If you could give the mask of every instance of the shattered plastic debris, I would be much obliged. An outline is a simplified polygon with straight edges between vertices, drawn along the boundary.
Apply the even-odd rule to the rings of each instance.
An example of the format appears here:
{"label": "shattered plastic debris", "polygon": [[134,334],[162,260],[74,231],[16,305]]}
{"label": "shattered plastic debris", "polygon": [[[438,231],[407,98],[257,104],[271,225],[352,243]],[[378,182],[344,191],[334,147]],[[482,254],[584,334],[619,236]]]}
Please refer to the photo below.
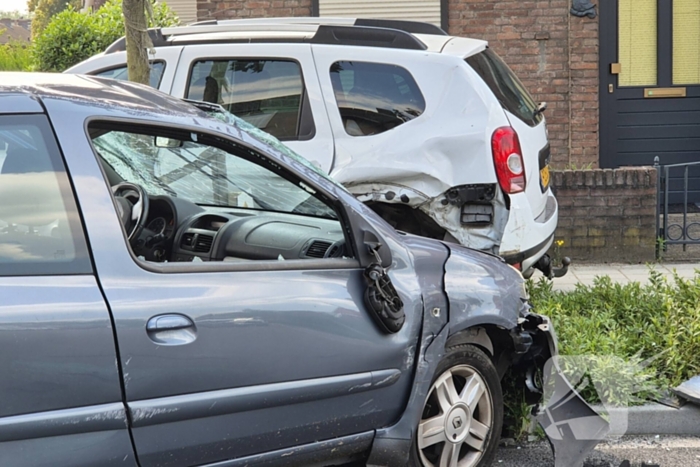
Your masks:
{"label": "shattered plastic debris", "polygon": [[673,390],[675,393],[693,403],[700,405],[700,376],[696,376],[684,382]]}

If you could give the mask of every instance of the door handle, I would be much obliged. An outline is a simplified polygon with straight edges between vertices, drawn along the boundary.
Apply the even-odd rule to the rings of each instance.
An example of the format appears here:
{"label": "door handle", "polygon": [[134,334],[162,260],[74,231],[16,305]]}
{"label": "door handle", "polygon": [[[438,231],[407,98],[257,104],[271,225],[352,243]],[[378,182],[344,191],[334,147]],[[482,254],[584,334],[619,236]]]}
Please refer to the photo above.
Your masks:
{"label": "door handle", "polygon": [[148,321],[146,327],[146,331],[150,339],[156,343],[162,345],[183,345],[193,342],[196,338],[196,328],[194,323],[188,316],[177,314],[166,314],[152,317]]}

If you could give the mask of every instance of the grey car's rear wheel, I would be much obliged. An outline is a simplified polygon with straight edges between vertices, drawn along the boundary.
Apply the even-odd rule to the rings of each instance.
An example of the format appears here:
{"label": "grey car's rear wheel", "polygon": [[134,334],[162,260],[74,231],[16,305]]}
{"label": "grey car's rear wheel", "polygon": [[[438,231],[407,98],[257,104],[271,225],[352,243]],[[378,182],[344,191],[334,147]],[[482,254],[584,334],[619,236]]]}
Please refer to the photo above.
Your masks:
{"label": "grey car's rear wheel", "polygon": [[449,348],[447,354],[440,363],[436,372],[436,377],[430,389],[416,433],[412,455],[413,466],[432,467],[480,467],[490,465],[497,448],[503,421],[503,405],[501,385],[496,369],[486,354],[476,347],[469,345],[463,345]]}

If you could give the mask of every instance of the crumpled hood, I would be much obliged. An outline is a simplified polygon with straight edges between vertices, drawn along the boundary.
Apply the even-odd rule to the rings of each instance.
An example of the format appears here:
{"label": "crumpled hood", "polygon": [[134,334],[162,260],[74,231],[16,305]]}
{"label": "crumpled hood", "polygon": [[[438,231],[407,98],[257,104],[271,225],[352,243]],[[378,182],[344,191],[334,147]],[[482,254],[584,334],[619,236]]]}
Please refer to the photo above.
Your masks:
{"label": "crumpled hood", "polygon": [[529,310],[525,288],[525,281],[520,273],[500,258],[455,244],[445,243],[451,251],[445,265],[445,288],[448,298],[450,310],[450,334],[472,326],[487,323],[500,325],[508,330],[517,326],[519,317]]}

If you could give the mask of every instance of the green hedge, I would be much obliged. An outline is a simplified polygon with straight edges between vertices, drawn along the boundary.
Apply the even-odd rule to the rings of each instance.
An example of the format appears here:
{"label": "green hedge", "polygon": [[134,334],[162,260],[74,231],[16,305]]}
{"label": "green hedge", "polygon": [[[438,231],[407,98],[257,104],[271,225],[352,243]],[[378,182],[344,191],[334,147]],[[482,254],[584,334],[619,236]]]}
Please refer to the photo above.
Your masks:
{"label": "green hedge", "polygon": [[30,71],[32,67],[32,53],[31,48],[28,44],[20,43],[9,43],[7,44],[0,45],[0,71]]}
{"label": "green hedge", "polygon": [[[656,397],[689,378],[700,374],[700,273],[692,281],[675,276],[669,280],[651,269],[648,285],[638,283],[620,284],[614,283],[606,276],[596,278],[592,286],[578,285],[573,292],[553,292],[551,282],[543,280],[529,284],[532,303],[536,312],[550,316],[558,335],[561,355],[584,356],[589,364],[588,376],[607,392],[603,396],[606,401],[625,405],[630,402],[630,394],[637,396],[638,400]],[[589,385],[582,393],[589,402],[599,402],[601,395]]]}
{"label": "green hedge", "polygon": [[[121,0],[111,0],[93,13],[81,13],[70,8],[54,16],[46,27],[35,40],[34,47],[34,58],[35,68],[40,71],[53,71],[60,72],[92,56],[105,50],[110,44],[124,35],[124,27]],[[154,3],[154,26],[171,26],[179,24],[179,20],[165,3]]]}

